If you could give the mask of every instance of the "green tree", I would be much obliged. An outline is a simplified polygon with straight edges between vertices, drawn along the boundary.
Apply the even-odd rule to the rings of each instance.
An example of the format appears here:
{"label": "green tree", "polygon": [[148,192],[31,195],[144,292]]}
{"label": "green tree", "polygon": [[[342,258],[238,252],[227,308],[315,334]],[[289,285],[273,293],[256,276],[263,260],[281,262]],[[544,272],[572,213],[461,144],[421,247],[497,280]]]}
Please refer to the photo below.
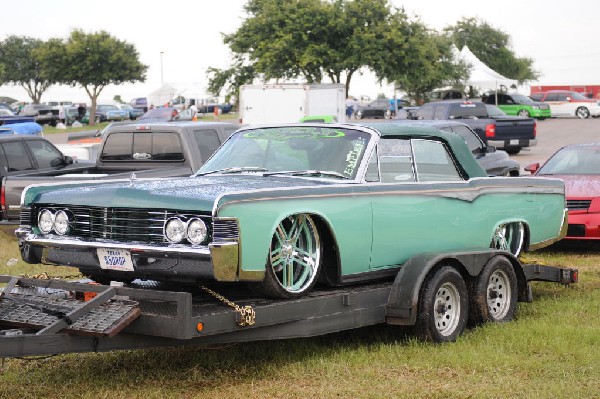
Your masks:
{"label": "green tree", "polygon": [[418,104],[422,103],[425,99],[425,94],[430,91],[441,86],[450,85],[458,85],[461,80],[465,79],[468,73],[468,69],[466,65],[455,60],[452,51],[451,43],[449,39],[432,31],[418,21],[405,25],[403,33],[405,40],[401,54],[394,54],[387,62],[380,65],[375,71],[379,77],[395,83],[395,86],[407,93],[408,97]]}
{"label": "green tree", "polygon": [[537,79],[540,73],[533,69],[533,59],[526,57],[517,57],[514,52],[510,47],[510,36],[501,30],[494,28],[489,24],[476,18],[463,18],[454,25],[446,27],[444,30],[458,48],[467,45],[472,52],[485,64],[497,72],[509,78],[518,80],[521,83]]}
{"label": "green tree", "polygon": [[90,124],[95,124],[95,111],[98,97],[104,88],[111,84],[118,85],[128,82],[145,81],[145,75],[148,67],[139,61],[139,54],[133,45],[115,38],[105,31],[93,33],[86,33],[80,30],[73,30],[65,42],[55,41],[51,42],[45,54],[52,67],[48,72],[48,76],[59,82],[73,86],[80,85],[86,92],[91,99]]}
{"label": "green tree", "polygon": [[31,99],[33,103],[39,103],[43,94],[51,85],[55,83],[55,80],[49,79],[45,73],[45,69],[49,66],[49,61],[42,56],[48,44],[41,40],[29,37],[13,35],[8,37],[0,43],[0,69],[2,73],[0,76],[0,83],[8,83],[20,86],[24,88]]}
{"label": "green tree", "polygon": [[291,2],[286,0],[249,0],[245,7],[248,16],[237,31],[224,37],[224,43],[228,45],[233,55],[233,66],[224,70],[213,68],[209,69],[211,91],[216,94],[225,87],[229,87],[229,93],[237,92],[240,85],[259,77],[264,80],[302,78],[309,82],[320,83],[326,77],[332,82],[345,84],[348,92],[353,76],[364,67],[375,70],[381,69],[381,65],[396,56],[402,56],[407,39],[402,35],[408,20],[403,9],[393,9],[388,0],[300,0]]}

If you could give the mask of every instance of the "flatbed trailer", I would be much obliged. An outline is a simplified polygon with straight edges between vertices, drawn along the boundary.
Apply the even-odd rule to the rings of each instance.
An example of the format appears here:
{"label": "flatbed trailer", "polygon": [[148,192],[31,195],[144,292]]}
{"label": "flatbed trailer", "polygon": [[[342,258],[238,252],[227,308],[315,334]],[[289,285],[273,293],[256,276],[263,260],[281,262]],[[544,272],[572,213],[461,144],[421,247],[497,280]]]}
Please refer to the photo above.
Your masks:
{"label": "flatbed trailer", "polygon": [[[530,281],[547,281],[568,284],[577,283],[577,270],[536,264],[522,264],[512,255],[503,251],[490,250],[439,254],[426,254],[411,259],[400,267],[395,278],[350,286],[317,288],[299,299],[267,299],[258,297],[240,284],[218,284],[183,292],[181,286],[169,291],[157,283],[144,283],[126,287],[101,285],[50,279],[37,279],[0,275],[0,284],[7,284],[0,293],[0,357],[16,357],[189,345],[205,345],[316,336],[378,324],[417,325],[424,311],[421,300],[430,281],[443,268],[458,269],[467,281],[480,275],[496,263],[511,262],[518,282],[518,301],[532,301]],[[493,290],[487,286],[483,288],[491,298]],[[439,302],[430,312],[441,311]]]}

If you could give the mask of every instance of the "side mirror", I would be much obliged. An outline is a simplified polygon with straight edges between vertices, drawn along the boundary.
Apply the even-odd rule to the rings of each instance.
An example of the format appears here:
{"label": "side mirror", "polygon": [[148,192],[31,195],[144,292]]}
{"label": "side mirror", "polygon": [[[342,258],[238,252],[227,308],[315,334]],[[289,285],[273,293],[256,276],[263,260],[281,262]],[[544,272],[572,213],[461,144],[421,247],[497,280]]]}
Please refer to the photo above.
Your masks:
{"label": "side mirror", "polygon": [[571,97],[567,96],[566,99],[566,101],[571,102],[572,101]]}
{"label": "side mirror", "polygon": [[535,174],[539,169],[540,168],[540,164],[538,163],[532,163],[534,164],[530,164],[524,167],[524,170],[530,172],[531,174]]}
{"label": "side mirror", "polygon": [[73,164],[74,162],[73,158],[70,156],[65,156],[64,159],[65,164],[68,165]]}

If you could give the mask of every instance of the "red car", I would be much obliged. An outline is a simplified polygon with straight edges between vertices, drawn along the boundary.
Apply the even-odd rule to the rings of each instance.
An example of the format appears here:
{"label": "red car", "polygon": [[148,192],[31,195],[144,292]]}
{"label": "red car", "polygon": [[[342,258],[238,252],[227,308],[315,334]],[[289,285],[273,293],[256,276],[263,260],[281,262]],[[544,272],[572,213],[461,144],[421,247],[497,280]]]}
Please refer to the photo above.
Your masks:
{"label": "red car", "polygon": [[565,146],[554,154],[540,167],[539,163],[529,165],[524,169],[538,176],[549,176],[562,179],[565,183],[566,196],[568,212],[568,231],[565,239],[578,240],[600,240],[600,143],[593,144],[582,144]]}

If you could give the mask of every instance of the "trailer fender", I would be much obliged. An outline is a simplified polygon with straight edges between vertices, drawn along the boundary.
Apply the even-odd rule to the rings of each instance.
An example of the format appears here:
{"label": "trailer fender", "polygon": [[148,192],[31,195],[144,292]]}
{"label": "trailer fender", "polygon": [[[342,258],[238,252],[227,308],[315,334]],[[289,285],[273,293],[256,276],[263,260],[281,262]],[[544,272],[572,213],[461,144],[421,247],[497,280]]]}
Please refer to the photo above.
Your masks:
{"label": "trailer fender", "polygon": [[461,273],[465,279],[479,275],[487,263],[497,256],[504,256],[510,261],[514,268],[517,276],[519,301],[524,301],[527,297],[527,282],[521,265],[517,258],[508,252],[495,250],[481,250],[479,251],[470,251],[435,253],[421,254],[411,258],[403,264],[396,276],[390,292],[386,309],[386,320],[387,324],[404,325],[414,325],[416,321],[418,300],[422,285],[430,272],[438,265],[447,264],[453,265]]}

